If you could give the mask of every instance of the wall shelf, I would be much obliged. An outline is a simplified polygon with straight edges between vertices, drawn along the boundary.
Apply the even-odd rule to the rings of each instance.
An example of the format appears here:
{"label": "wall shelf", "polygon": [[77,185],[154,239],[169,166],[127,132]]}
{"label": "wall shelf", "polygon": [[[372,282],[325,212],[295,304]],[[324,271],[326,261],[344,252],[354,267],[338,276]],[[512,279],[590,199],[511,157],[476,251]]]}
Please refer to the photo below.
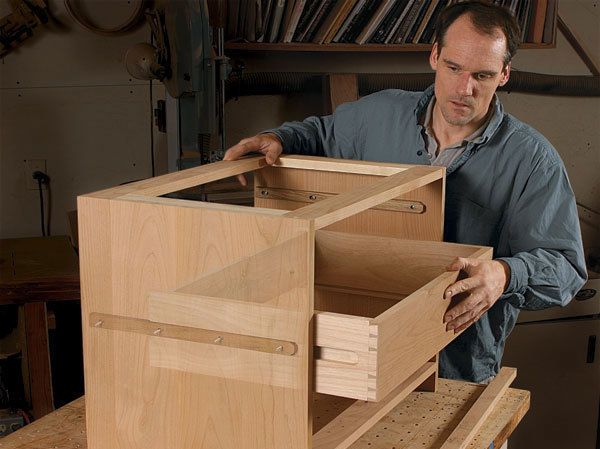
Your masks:
{"label": "wall shelf", "polygon": [[[429,52],[433,46],[429,44],[365,44],[361,45],[357,44],[323,44],[301,43],[266,43],[244,42],[229,42],[225,44],[226,51],[255,52],[287,52],[291,51],[298,52]],[[548,49],[555,48],[555,43],[541,44],[525,43],[520,45],[519,49]]]}

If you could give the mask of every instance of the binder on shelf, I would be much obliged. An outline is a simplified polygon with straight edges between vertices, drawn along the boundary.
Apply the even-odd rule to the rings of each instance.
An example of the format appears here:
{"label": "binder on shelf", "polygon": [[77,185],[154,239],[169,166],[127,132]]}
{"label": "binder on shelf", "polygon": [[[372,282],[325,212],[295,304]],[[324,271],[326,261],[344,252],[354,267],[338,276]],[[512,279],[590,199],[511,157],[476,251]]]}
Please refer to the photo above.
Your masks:
{"label": "binder on shelf", "polygon": [[321,0],[306,0],[306,3],[301,15],[292,40],[294,42],[299,42],[301,37],[307,29],[311,22],[314,17],[315,11],[317,11],[320,5]]}
{"label": "binder on shelf", "polygon": [[396,0],[384,0],[377,9],[359,35],[355,41],[358,44],[363,44],[367,42],[375,32],[379,26],[396,2]]}
{"label": "binder on shelf", "polygon": [[296,0],[291,14],[289,23],[285,32],[283,42],[287,43],[291,42],[299,22],[301,16],[306,4],[306,0]]}
{"label": "binder on shelf", "polygon": [[416,33],[412,41],[414,43],[418,43],[430,19],[439,0],[433,0],[426,9]]}
{"label": "binder on shelf", "polygon": [[317,34],[327,18],[327,17],[335,5],[335,0],[324,0],[322,8],[320,8],[314,21],[304,39],[303,42],[313,42]]}
{"label": "binder on shelf", "polygon": [[290,24],[290,21],[294,6],[297,0],[287,0],[286,3],[280,28],[279,32],[278,41],[283,43],[284,41],[285,34]]}
{"label": "binder on shelf", "polygon": [[424,0],[421,4],[413,23],[411,25],[404,41],[404,43],[413,43],[413,40],[419,26],[428,7],[432,0]]}
{"label": "binder on shelf", "polygon": [[345,34],[341,37],[341,42],[349,43],[353,43],[359,35],[379,6],[383,2],[380,0],[373,0],[371,1],[367,1],[361,11],[356,15]]}
{"label": "binder on shelf", "polygon": [[407,2],[407,0],[398,0],[394,5],[390,11],[386,16],[374,34],[370,39],[370,42],[379,44],[383,44],[390,33],[395,24],[399,21],[399,18],[403,12]]}
{"label": "binder on shelf", "polygon": [[405,4],[404,8],[402,12],[394,24],[394,25],[386,38],[385,43],[387,44],[391,43],[395,43],[395,39],[398,32],[406,16],[411,9],[413,4],[415,0],[408,0]]}
{"label": "binder on shelf", "polygon": [[269,42],[272,43],[276,42],[281,26],[286,0],[276,0],[277,2],[274,8],[273,13],[273,19],[270,27],[269,38]]}
{"label": "binder on shelf", "polygon": [[334,20],[330,30],[324,40],[324,43],[330,43],[336,35],[347,17],[350,13],[356,4],[358,0],[346,0],[343,5],[339,12]]}
{"label": "binder on shelf", "polygon": [[546,12],[542,42],[548,44],[554,42],[555,36],[557,13],[558,0],[548,0]]}
{"label": "binder on shelf", "polygon": [[410,8],[397,32],[397,34],[394,38],[392,42],[400,44],[405,42],[406,37],[415,21],[422,5],[425,0],[414,0]]}
{"label": "binder on shelf", "polygon": [[359,0],[352,9],[350,13],[346,18],[338,31],[331,42],[341,42],[342,37],[347,31],[354,21],[356,17],[362,10],[366,3],[366,0]]}
{"label": "binder on shelf", "polygon": [[343,0],[341,1],[337,1],[328,14],[322,25],[320,27],[314,39],[313,38],[313,43],[322,44],[330,33],[332,28],[337,21],[342,21],[338,18],[343,12],[349,10],[348,5],[352,5],[356,0]]}
{"label": "binder on shelf", "polygon": [[449,1],[447,0],[442,0],[438,2],[438,3],[420,40],[419,39],[419,43],[433,43],[437,21],[440,15],[444,8],[448,5]]}

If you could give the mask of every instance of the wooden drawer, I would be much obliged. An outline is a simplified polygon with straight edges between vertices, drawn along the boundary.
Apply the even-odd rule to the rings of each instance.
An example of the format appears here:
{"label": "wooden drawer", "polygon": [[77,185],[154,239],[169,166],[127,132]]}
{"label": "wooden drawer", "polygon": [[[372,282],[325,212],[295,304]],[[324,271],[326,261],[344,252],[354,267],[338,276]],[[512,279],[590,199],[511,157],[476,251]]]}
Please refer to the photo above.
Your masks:
{"label": "wooden drawer", "polygon": [[455,257],[491,258],[491,248],[436,242],[407,240],[324,231],[319,231],[316,236],[315,266],[315,388],[317,392],[372,401],[381,400],[408,378],[457,336],[453,331],[446,332],[443,316],[451,303],[442,297],[445,288],[457,279],[458,273],[444,271]]}

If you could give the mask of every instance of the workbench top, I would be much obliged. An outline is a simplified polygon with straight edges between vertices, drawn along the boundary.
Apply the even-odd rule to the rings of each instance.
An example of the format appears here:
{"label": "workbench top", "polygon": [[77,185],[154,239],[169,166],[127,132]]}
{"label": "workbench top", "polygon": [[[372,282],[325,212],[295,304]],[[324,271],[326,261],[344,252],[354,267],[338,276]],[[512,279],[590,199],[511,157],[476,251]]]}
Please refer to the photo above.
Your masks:
{"label": "workbench top", "polygon": [[[439,448],[484,389],[484,386],[463,382],[440,379],[438,392],[412,392],[394,409],[351,446],[350,449],[409,449],[413,448],[430,449]],[[87,449],[85,426],[85,403],[82,397],[18,431],[0,440],[0,449]],[[509,437],[529,408],[530,398],[529,392],[510,388],[505,394],[483,425],[478,435],[467,448],[475,449],[498,448]],[[315,429],[319,428],[319,421],[328,419],[322,412],[337,413],[332,407],[328,407],[327,411],[321,410],[319,416],[315,416]],[[339,407],[345,407],[345,399],[340,398]]]}
{"label": "workbench top", "polygon": [[0,239],[0,304],[22,304],[40,301],[61,300],[78,300],[80,296],[78,259],[67,236],[53,236],[49,237],[21,238],[15,239]]}

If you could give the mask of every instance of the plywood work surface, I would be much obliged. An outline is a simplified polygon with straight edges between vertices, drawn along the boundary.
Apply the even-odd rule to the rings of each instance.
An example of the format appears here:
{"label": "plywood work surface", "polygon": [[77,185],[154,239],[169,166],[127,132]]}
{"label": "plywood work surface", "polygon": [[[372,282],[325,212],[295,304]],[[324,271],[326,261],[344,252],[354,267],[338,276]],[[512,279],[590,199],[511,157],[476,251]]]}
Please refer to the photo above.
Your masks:
{"label": "plywood work surface", "polygon": [[[485,386],[439,378],[439,387],[437,392],[413,392],[352,445],[348,449],[439,449],[483,391]],[[468,449],[487,449],[491,447],[500,447],[514,430],[529,408],[531,394],[527,391],[510,388],[502,398],[484,423]],[[315,421],[312,431],[316,432],[349,405],[348,399],[328,396],[320,396],[314,405]]]}
{"label": "plywood work surface", "polygon": [[[413,392],[369,431],[349,448],[354,449],[406,449],[411,448],[436,449],[440,447],[482,392],[485,387],[468,383],[440,379],[438,392]],[[0,449],[87,449],[85,426],[85,405],[84,398],[80,398],[24,428],[0,440]],[[494,442],[494,447],[499,447],[510,435],[529,408],[530,392],[510,388],[500,401],[482,427],[468,449],[488,449]],[[315,403],[315,416],[314,433],[342,410],[351,404],[353,400],[320,396]]]}

